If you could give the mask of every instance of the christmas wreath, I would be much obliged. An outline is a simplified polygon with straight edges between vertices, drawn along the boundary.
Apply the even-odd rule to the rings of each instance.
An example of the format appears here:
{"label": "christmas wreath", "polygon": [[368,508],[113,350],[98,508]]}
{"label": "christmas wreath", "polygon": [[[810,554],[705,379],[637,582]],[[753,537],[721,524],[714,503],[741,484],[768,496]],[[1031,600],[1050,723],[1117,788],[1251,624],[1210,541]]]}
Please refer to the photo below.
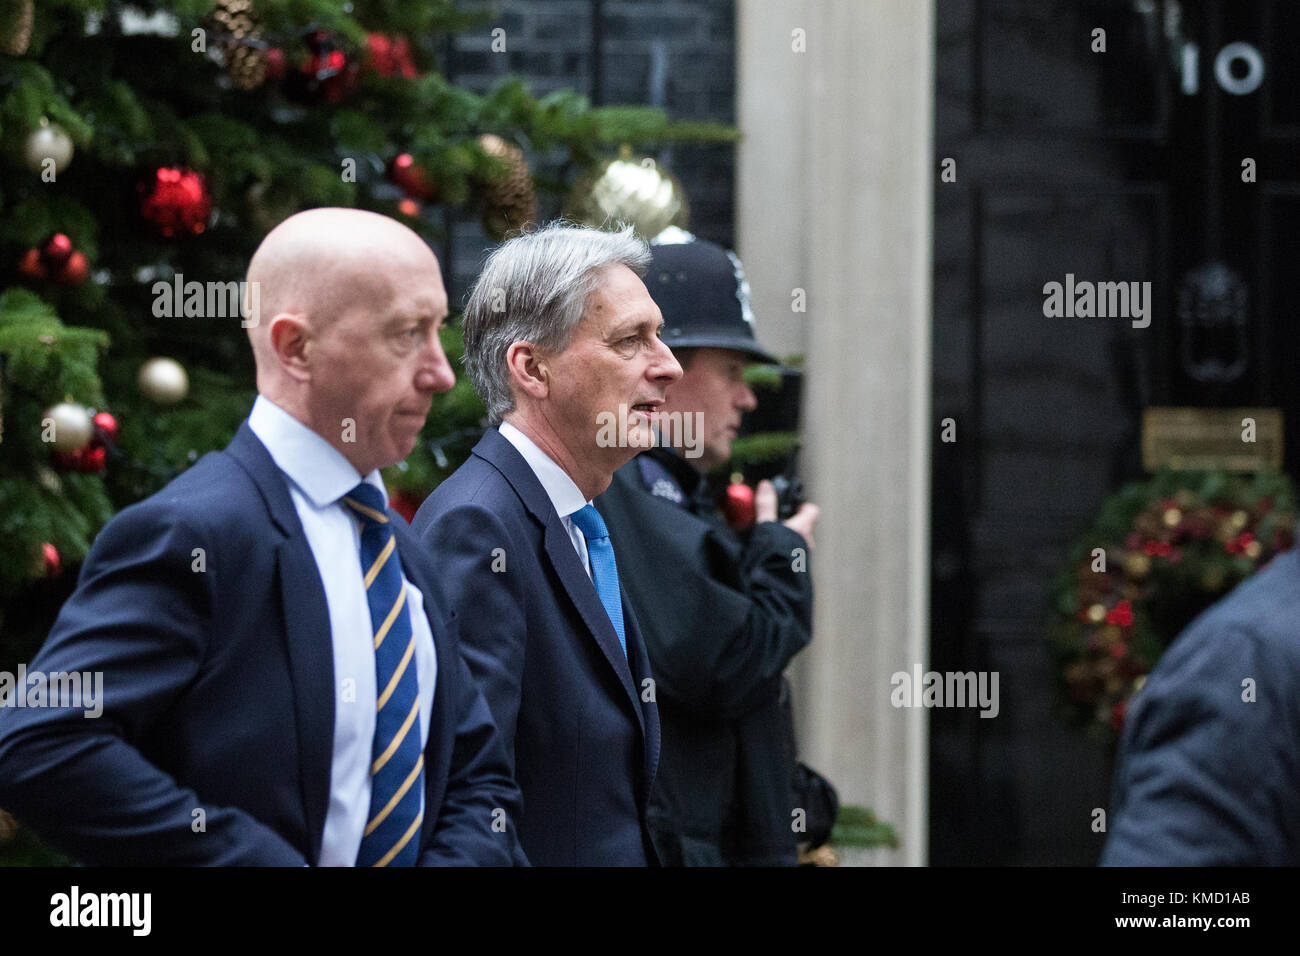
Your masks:
{"label": "christmas wreath", "polygon": [[1103,736],[1113,740],[1123,721],[1127,705],[1168,645],[1194,617],[1292,544],[1295,518],[1294,488],[1289,478],[1273,471],[1244,475],[1222,472],[1166,472],[1145,482],[1130,484],[1106,500],[1094,525],[1073,548],[1070,564],[1055,584],[1049,633],[1059,664],[1060,687],[1067,711]]}

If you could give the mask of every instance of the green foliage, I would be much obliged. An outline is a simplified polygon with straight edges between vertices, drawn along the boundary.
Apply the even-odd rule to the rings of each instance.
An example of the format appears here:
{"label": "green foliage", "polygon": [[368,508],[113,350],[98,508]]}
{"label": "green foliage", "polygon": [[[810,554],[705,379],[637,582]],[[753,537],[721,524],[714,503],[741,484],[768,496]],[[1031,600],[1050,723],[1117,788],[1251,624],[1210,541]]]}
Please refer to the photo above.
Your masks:
{"label": "green foliage", "polygon": [[877,819],[873,811],[865,807],[854,805],[841,806],[829,843],[836,847],[859,847],[863,848],[884,847],[896,848],[901,844],[894,827],[888,823]]}

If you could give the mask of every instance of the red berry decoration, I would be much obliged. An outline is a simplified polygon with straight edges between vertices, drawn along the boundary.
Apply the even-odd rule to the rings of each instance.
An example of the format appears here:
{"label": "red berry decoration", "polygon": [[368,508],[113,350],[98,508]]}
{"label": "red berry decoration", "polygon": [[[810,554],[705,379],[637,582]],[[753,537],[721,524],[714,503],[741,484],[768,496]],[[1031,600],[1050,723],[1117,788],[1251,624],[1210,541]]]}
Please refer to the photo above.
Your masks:
{"label": "red berry decoration", "polygon": [[402,37],[391,37],[378,33],[370,33],[367,38],[368,60],[370,68],[380,75],[387,77],[399,76],[405,79],[413,79],[420,76],[412,59],[408,40]]}
{"label": "red berry decoration", "polygon": [[307,32],[304,39],[310,53],[295,71],[286,75],[285,92],[292,99],[305,105],[311,105],[321,101],[339,103],[356,85],[358,74],[357,65],[351,61],[332,33],[322,28]]}
{"label": "red berry decoration", "polygon": [[68,258],[61,271],[55,276],[58,281],[71,285],[82,285],[89,277],[89,264],[84,254],[79,251],[74,251]]}
{"label": "red berry decoration", "polygon": [[104,441],[111,444],[115,444],[118,438],[119,424],[115,416],[108,412],[98,412],[92,419],[98,436]]}
{"label": "red berry decoration", "polygon": [[47,542],[42,544],[42,568],[44,576],[48,578],[56,578],[62,571],[61,558],[56,548],[51,544]]}
{"label": "red berry decoration", "polygon": [[76,249],[67,234],[56,233],[43,244],[40,251],[41,258],[46,267],[51,273],[56,272],[64,266]]}
{"label": "red berry decoration", "polygon": [[403,153],[396,156],[390,165],[389,175],[392,182],[400,188],[411,198],[422,201],[430,201],[436,194],[437,190],[424,170],[418,166],[410,153]]}
{"label": "red berry decoration", "polygon": [[59,471],[64,472],[79,470],[82,456],[84,449],[71,452],[51,451],[51,462],[53,467]]}
{"label": "red berry decoration", "polygon": [[107,458],[106,448],[101,444],[95,444],[79,453],[80,460],[77,464],[76,471],[87,474],[98,474],[105,470]]}
{"label": "red berry decoration", "polygon": [[742,483],[733,483],[727,486],[722,508],[727,523],[734,530],[742,530],[754,525],[756,514],[754,489]]}
{"label": "red berry decoration", "polygon": [[212,210],[212,202],[203,175],[183,167],[163,167],[156,170],[149,181],[141,185],[141,214],[163,238],[171,239],[179,236],[200,234],[206,229]]}
{"label": "red berry decoration", "polygon": [[20,274],[26,278],[34,280],[42,280],[47,278],[47,272],[42,260],[40,253],[37,249],[30,249],[20,258],[17,268]]}

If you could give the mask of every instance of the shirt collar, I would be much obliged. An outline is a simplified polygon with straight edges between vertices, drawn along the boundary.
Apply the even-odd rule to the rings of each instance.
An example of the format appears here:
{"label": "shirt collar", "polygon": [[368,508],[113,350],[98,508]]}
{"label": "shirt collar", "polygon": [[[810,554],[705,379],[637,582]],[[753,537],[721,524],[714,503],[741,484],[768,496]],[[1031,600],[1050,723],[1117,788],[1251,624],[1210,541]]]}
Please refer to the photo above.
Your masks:
{"label": "shirt collar", "polygon": [[572,478],[525,434],[511,423],[503,421],[498,427],[500,434],[520,452],[542,485],[560,517],[567,517],[589,504]]}
{"label": "shirt collar", "polygon": [[335,503],[364,480],[378,489],[387,501],[388,496],[378,470],[372,470],[363,480],[352,464],[324,438],[267,398],[259,394],[249,415],[249,427],[266,448],[277,466],[315,507],[322,508]]}

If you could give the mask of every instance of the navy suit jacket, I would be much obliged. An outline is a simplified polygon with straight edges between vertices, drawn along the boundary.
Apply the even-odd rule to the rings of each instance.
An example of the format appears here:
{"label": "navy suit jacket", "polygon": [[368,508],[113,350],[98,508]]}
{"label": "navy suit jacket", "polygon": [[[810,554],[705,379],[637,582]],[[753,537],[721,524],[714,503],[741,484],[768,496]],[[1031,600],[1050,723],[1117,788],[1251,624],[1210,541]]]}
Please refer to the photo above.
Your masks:
{"label": "navy suit jacket", "polygon": [[1101,861],[1103,865],[1218,866],[1263,865],[1300,865],[1300,556],[1294,549],[1279,556],[1202,615],[1172,643],[1130,705],[1124,723],[1112,795],[1108,839]]}
{"label": "navy suit jacket", "polygon": [[505,741],[525,802],[519,826],[520,843],[533,865],[641,865],[658,863],[646,825],[646,805],[659,760],[660,732],[647,653],[631,607],[622,595],[627,656],[575,548],[543,486],[519,452],[495,429],[489,429],[464,465],[438,487],[418,512],[411,527],[436,557],[440,582],[459,618],[463,654],[484,691]]}
{"label": "navy suit jacket", "polygon": [[[79,709],[0,709],[0,803],[48,840],[89,864],[315,864],[319,858],[330,789],[335,691],[330,623],[321,579],[284,477],[246,422],[225,452],[209,454],[157,494],[121,512],[98,534],[77,584],[29,671],[103,671],[103,714],[87,720]],[[421,591],[437,651],[437,678],[425,756],[425,809],[419,863],[509,865],[518,849],[509,823],[518,813],[519,796],[486,703],[459,656],[454,619],[439,600],[426,555],[400,519],[393,522],[405,576]]]}

